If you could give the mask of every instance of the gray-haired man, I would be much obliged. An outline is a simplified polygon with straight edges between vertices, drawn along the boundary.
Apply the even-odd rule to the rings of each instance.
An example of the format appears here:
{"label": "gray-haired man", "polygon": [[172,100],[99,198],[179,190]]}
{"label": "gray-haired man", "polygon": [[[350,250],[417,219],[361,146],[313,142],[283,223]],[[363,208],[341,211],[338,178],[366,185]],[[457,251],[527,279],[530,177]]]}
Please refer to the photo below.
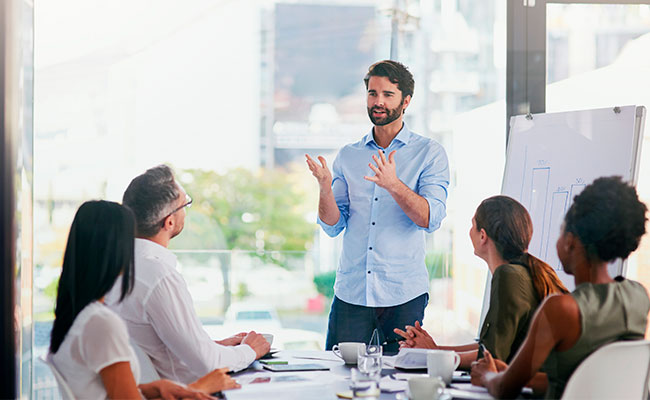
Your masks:
{"label": "gray-haired man", "polygon": [[175,180],[172,170],[167,166],[161,165],[150,169],[132,180],[123,196],[123,204],[134,212],[136,220],[135,265],[135,285],[132,293],[120,303],[116,285],[106,297],[106,302],[126,321],[131,339],[148,354],[161,377],[187,383],[191,382],[217,368],[243,369],[269,351],[270,345],[262,336],[254,332],[238,334],[222,341],[213,342],[203,328],[194,310],[191,296],[182,277],[176,270],[177,257],[167,248],[171,239],[183,230],[187,206],[191,205],[192,200]]}

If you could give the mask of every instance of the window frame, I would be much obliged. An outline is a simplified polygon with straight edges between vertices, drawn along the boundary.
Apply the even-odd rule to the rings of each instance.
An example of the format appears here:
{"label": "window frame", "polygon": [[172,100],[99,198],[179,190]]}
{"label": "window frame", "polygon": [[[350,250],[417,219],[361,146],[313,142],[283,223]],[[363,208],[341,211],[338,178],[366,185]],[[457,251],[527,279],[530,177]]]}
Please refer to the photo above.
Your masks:
{"label": "window frame", "polygon": [[515,0],[507,2],[507,38],[506,49],[507,53],[506,74],[506,144],[509,137],[509,122],[512,116],[530,113],[544,113],[546,102],[546,39],[547,35],[546,22],[546,4],[577,4],[650,5],[650,0]]}

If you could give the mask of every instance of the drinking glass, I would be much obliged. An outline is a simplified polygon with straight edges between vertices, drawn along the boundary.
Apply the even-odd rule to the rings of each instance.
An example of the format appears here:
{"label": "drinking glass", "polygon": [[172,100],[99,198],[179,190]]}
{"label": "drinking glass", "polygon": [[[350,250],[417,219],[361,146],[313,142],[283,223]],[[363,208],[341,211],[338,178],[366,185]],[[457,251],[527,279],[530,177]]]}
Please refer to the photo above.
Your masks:
{"label": "drinking glass", "polygon": [[382,363],[382,346],[369,345],[367,346],[359,346],[358,351],[358,369],[363,373],[370,375],[378,381],[381,375]]}

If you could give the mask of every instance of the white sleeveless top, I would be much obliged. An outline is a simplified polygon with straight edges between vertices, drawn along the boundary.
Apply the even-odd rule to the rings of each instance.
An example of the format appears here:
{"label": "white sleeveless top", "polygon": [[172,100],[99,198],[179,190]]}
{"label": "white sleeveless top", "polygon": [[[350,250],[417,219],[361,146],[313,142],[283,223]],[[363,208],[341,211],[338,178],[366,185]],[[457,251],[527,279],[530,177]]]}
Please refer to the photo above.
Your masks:
{"label": "white sleeveless top", "polygon": [[106,367],[119,362],[129,361],[136,383],[140,380],[140,367],[134,351],[130,345],[128,331],[123,320],[101,302],[96,301],[87,305],[77,316],[57,352],[47,356],[68,384],[77,399],[107,399],[107,394],[99,372]]}

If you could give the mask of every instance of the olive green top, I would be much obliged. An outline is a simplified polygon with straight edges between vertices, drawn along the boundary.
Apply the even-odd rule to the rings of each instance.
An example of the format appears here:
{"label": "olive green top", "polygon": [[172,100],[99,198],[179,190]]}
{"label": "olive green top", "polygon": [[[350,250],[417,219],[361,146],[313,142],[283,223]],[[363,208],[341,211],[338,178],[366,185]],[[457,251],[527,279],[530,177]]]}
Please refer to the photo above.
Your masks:
{"label": "olive green top", "polygon": [[637,339],[643,339],[645,333],[648,313],[650,309],[650,300],[646,291],[640,283],[618,277],[616,282],[601,284],[585,283],[578,285],[571,295],[575,300],[579,308],[581,322],[581,334],[577,342],[569,349],[565,351],[551,351],[543,366],[544,371],[548,374],[549,385],[545,398],[554,399],[561,397],[567,382],[573,372],[584,359],[601,346],[618,340]]}
{"label": "olive green top", "polygon": [[496,268],[492,278],[489,308],[480,332],[480,340],[495,358],[508,362],[513,358],[526,336],[532,318],[540,302],[527,267],[516,264],[504,264]]}

